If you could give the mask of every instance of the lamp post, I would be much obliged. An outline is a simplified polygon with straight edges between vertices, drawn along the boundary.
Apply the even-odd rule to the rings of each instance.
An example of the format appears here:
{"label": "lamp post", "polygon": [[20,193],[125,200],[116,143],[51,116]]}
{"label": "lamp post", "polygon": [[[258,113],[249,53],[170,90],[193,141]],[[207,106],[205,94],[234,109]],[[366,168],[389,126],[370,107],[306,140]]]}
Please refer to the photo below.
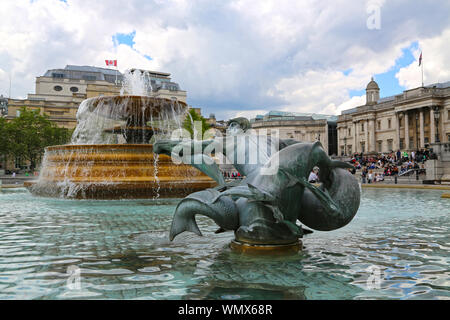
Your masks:
{"label": "lamp post", "polygon": [[433,108],[434,112],[434,117],[436,125],[436,137],[435,142],[438,143],[440,142],[439,135],[439,125],[440,111],[438,106],[434,106]]}

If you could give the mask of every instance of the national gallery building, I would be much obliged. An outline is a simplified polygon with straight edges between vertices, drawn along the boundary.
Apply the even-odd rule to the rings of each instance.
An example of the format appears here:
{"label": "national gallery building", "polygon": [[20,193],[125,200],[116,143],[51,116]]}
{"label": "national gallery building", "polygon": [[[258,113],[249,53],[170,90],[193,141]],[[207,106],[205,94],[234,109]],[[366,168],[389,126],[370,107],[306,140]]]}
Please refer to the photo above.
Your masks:
{"label": "national gallery building", "polygon": [[425,148],[436,142],[450,142],[450,81],[404,91],[400,94],[379,99],[380,88],[373,78],[366,87],[366,104],[351,109],[345,110],[338,116],[337,125],[338,149],[339,155],[350,155],[354,153],[386,153],[399,150],[403,151],[411,151]]}

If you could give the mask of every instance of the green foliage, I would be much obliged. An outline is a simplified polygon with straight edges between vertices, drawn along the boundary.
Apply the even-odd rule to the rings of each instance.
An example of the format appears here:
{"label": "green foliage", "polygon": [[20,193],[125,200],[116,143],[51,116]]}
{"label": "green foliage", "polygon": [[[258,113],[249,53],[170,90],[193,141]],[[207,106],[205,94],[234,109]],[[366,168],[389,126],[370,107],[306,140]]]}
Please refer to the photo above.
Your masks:
{"label": "green foliage", "polygon": [[60,128],[50,121],[46,115],[40,115],[39,110],[30,110],[24,107],[20,110],[20,116],[6,123],[0,122],[0,136],[5,136],[4,141],[0,139],[1,147],[0,152],[15,157],[21,157],[22,159],[30,161],[30,166],[33,170],[44,153],[44,148],[51,145],[66,144],[70,138],[70,131],[65,128]]}
{"label": "green foliage", "polygon": [[7,123],[5,118],[1,117],[0,118],[0,162],[1,160],[3,155],[6,155],[8,152],[8,148],[7,129]]}
{"label": "green foliage", "polygon": [[[198,133],[196,139],[198,140],[202,140],[205,132],[212,127],[207,123],[207,122],[205,118],[204,118],[200,115],[196,113],[194,109],[190,109],[189,111],[189,115],[187,115],[183,123],[183,128],[187,130],[190,134],[192,139],[193,137],[194,139],[194,132],[193,123]],[[201,122],[201,136],[199,136],[200,130],[200,126],[198,122]],[[197,125],[196,124],[196,120],[197,122],[198,120]]]}

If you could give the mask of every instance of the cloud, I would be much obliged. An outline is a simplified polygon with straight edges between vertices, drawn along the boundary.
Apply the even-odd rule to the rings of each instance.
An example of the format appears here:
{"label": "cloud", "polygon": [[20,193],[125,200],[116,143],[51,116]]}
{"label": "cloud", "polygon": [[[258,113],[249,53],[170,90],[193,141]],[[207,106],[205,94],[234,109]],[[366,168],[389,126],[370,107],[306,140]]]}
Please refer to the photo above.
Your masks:
{"label": "cloud", "polygon": [[[8,93],[10,74],[13,82],[13,97],[23,97],[34,91],[34,79],[49,69],[63,67],[67,64],[104,66],[104,59],[117,59],[121,71],[133,67],[170,72],[174,81],[187,91],[189,104],[201,108],[204,115],[215,112],[217,120],[239,114],[254,114],[272,110],[335,113],[364,99],[350,96],[350,91],[364,89],[371,76],[385,72],[394,66],[396,59],[403,54],[402,50],[416,41],[424,48],[425,78],[439,77],[440,81],[449,80],[449,57],[448,42],[450,4],[423,0],[412,6],[407,0],[370,2],[380,6],[381,22],[379,30],[369,30],[366,24],[368,16],[366,9],[368,3],[341,0],[325,2],[309,0],[283,2],[274,0],[192,1],[183,0],[155,1],[142,0],[116,1],[79,1],[36,0],[32,2],[4,0],[1,8],[9,14],[2,16],[0,32],[0,93]],[[400,70],[397,77],[401,85],[414,86],[413,65]],[[116,34],[134,35],[132,46],[112,40]]]}
{"label": "cloud", "polygon": [[400,69],[399,72],[395,75],[401,85],[409,89],[421,86],[422,76],[422,67],[419,67],[418,62],[421,51],[423,53],[422,57],[424,84],[427,85],[440,82],[450,81],[450,29],[447,29],[437,36],[424,39],[419,42],[419,46],[417,50],[415,50],[414,55],[416,57],[416,61],[405,67]]}

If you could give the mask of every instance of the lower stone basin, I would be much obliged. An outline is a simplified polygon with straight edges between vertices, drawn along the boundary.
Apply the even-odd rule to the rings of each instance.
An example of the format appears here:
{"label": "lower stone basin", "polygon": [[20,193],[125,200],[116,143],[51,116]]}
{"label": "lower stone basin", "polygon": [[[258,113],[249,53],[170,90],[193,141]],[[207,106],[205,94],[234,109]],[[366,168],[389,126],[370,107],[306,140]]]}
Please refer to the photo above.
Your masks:
{"label": "lower stone basin", "polygon": [[216,186],[216,182],[198,170],[188,165],[180,164],[174,164],[168,156],[160,155],[155,159],[152,145],[144,144],[106,144],[102,145],[72,145],[52,146],[46,148],[40,176],[36,182],[28,182],[24,184],[33,195],[82,199],[128,199],[151,198],[173,198],[184,197],[193,192]]}

